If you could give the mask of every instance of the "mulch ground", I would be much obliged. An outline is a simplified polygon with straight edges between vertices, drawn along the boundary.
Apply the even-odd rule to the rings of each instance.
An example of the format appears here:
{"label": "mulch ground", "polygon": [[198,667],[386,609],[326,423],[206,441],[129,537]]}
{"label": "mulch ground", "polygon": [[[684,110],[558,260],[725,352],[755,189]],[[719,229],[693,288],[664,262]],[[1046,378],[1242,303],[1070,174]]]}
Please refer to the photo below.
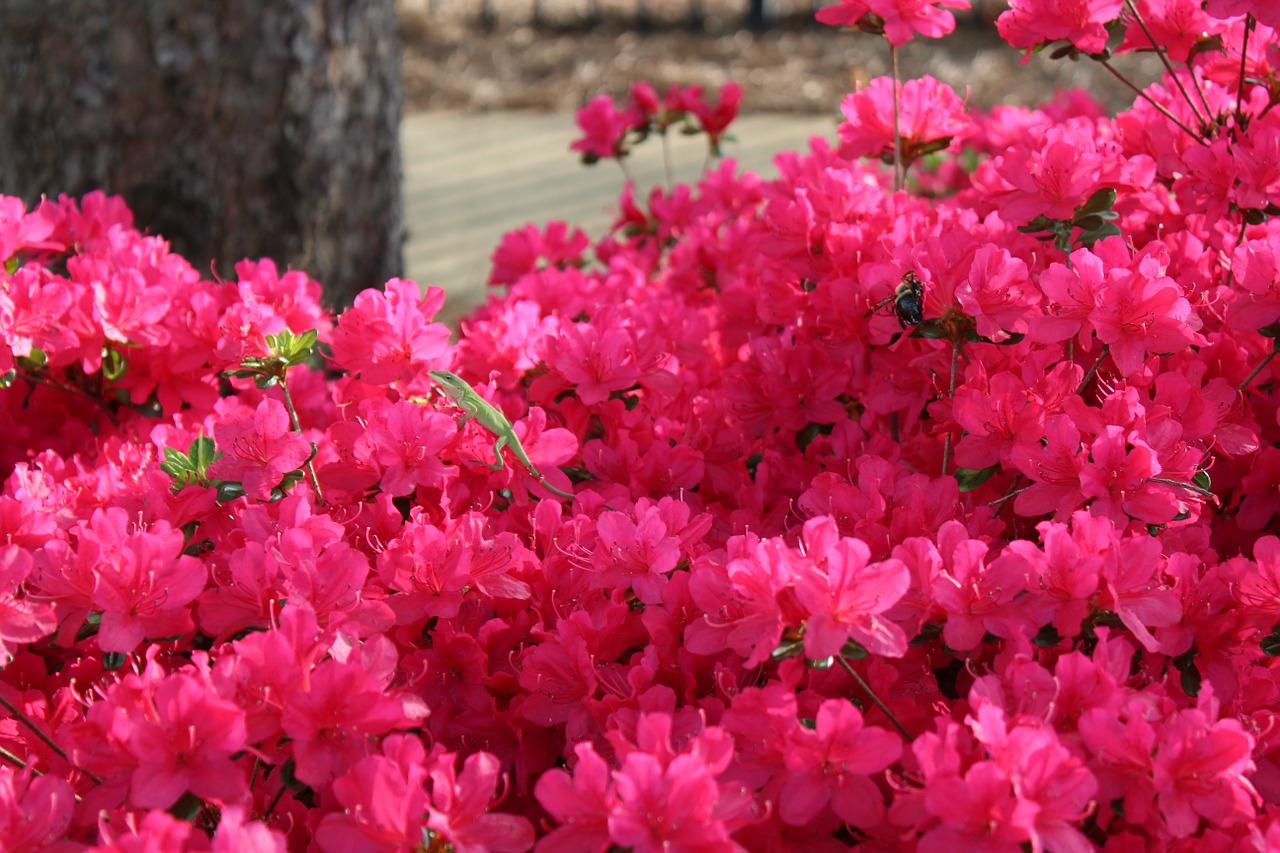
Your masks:
{"label": "mulch ground", "polygon": [[[808,0],[771,0],[777,17],[766,31],[750,32],[744,22],[745,0],[539,0],[470,0],[400,0],[407,109],[455,109],[480,111],[508,109],[572,110],[597,93],[623,94],[634,80],[647,79],[660,88],[675,82],[715,88],[732,79],[744,87],[744,111],[832,112],[844,95],[866,81],[889,72],[888,50],[884,40],[813,23]],[[980,18],[993,19],[999,3],[988,2],[982,14],[966,19],[948,39],[914,41],[899,51],[904,79],[928,73],[965,93],[976,106],[1040,103],[1061,86],[1086,88],[1113,110],[1130,104],[1133,95],[1101,66],[1089,61],[1052,60],[1036,55],[1025,64]],[[1119,56],[1114,63],[1141,86],[1159,72],[1153,56]],[[698,27],[688,24],[693,8],[701,13]]]}

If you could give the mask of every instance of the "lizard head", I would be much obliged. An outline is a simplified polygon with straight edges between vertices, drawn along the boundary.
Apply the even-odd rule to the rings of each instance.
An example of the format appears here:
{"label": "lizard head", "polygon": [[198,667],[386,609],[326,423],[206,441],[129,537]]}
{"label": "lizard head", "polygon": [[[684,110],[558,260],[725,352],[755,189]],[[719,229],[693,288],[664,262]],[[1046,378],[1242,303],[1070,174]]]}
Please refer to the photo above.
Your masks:
{"label": "lizard head", "polygon": [[451,399],[456,401],[462,397],[470,388],[466,381],[452,372],[443,370],[429,370],[428,374],[441,388],[444,394]]}

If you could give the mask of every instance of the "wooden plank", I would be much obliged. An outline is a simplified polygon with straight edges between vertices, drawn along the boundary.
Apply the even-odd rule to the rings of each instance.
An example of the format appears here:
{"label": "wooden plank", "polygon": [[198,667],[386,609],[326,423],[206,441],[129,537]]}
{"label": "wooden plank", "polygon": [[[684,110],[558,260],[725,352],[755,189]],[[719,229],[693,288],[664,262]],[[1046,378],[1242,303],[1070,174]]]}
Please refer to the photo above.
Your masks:
{"label": "wooden plank", "polygon": [[[612,162],[584,168],[567,146],[578,134],[571,114],[517,112],[478,114],[431,112],[407,116],[401,128],[406,234],[406,275],[422,285],[443,286],[447,292],[446,317],[451,323],[488,296],[489,257],[504,233],[532,222],[540,226],[557,219],[584,228],[593,239],[603,235],[615,217],[624,177]],[[741,117],[733,129],[741,143],[726,143],[726,153],[739,161],[739,171],[752,170],[767,178],[777,175],[771,160],[782,149],[808,150],[808,138],[815,133],[835,141],[835,119],[830,116],[765,115]],[[673,135],[670,146],[676,181],[693,182],[702,173],[705,140]],[[660,143],[647,143],[627,162],[645,198],[649,187],[665,182]]]}

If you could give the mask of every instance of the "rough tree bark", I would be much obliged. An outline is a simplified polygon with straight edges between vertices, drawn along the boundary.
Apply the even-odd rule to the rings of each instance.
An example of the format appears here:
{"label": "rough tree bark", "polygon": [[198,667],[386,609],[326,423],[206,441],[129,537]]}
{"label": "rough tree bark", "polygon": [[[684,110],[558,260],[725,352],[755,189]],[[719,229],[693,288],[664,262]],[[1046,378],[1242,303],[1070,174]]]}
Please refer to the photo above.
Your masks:
{"label": "rough tree bark", "polygon": [[41,195],[78,194],[97,188],[124,195],[141,227],[164,236],[199,269],[212,260],[223,275],[242,257],[267,257],[305,271],[323,283],[330,303],[347,305],[356,292],[400,273],[403,236],[398,131],[402,104],[395,0],[37,0],[2,0],[0,14],[0,191],[34,203]]}

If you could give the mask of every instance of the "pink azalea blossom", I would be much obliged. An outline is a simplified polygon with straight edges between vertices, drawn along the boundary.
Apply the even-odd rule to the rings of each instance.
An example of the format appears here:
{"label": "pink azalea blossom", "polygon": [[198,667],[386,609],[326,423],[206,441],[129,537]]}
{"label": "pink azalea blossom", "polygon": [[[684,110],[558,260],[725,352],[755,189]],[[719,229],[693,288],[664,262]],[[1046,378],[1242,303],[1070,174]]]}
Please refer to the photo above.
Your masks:
{"label": "pink azalea blossom", "polygon": [[248,497],[265,501],[287,473],[300,469],[311,455],[310,445],[301,435],[291,430],[288,412],[280,402],[268,397],[262,401],[251,416],[216,421],[213,428],[215,440],[223,455],[208,468],[209,476],[224,480],[241,482]]}
{"label": "pink azalea blossom", "polygon": [[782,791],[779,807],[780,817],[788,824],[801,825],[811,822],[828,803],[837,816],[854,826],[869,828],[877,824],[884,815],[883,795],[871,778],[898,760],[902,751],[901,739],[881,729],[864,726],[861,713],[846,700],[825,700],[817,711],[815,728],[796,729],[786,754],[786,765],[792,775]]}
{"label": "pink azalea blossom", "polygon": [[1013,0],[1008,11],[1003,12],[996,22],[1000,35],[1012,46],[1018,48],[1032,48],[1047,42],[1066,40],[1085,53],[1100,53],[1105,46],[1107,34],[1106,26],[1120,16],[1122,0],[1070,0],[1066,2],[1050,2],[1046,0]]}

